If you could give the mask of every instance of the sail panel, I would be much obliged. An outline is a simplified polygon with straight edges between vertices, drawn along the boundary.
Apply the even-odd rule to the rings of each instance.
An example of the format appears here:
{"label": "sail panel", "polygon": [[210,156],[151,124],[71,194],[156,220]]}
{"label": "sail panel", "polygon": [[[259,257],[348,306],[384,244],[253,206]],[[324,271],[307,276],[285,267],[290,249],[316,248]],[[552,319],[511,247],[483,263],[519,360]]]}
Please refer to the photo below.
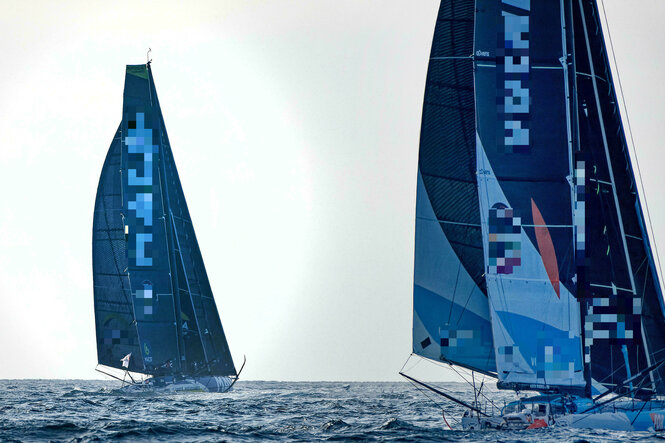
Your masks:
{"label": "sail panel", "polygon": [[[479,172],[481,213],[487,214],[487,218],[482,221],[487,264],[486,275],[494,344],[499,379],[503,386],[510,388],[549,389],[555,387],[580,388],[585,385],[583,370],[581,349],[579,304],[566,286],[553,280],[542,245],[528,236],[521,222],[534,218],[533,214],[523,217],[517,215],[513,206],[500,187],[501,182],[494,174],[480,140],[478,140],[478,168]],[[556,263],[556,256],[552,245],[550,258]]]}
{"label": "sail panel", "polygon": [[473,47],[473,17],[475,6],[472,0],[456,0],[441,3],[434,33],[425,89],[421,129],[418,168],[437,219],[448,223],[441,223],[441,227],[463,265],[479,287],[484,290],[482,247],[478,208],[471,203],[477,196],[475,169],[475,122],[472,55]]}
{"label": "sail panel", "polygon": [[584,386],[579,305],[575,298],[575,271],[571,157],[570,128],[567,124],[566,73],[560,59],[563,55],[560,2],[499,1],[477,1],[475,45],[477,128],[476,156],[479,187],[480,216],[485,255],[485,272],[499,379],[505,387],[547,389],[555,387],[579,388]]}
{"label": "sail panel", "polygon": [[485,373],[495,373],[495,367],[487,300],[484,290],[482,242],[477,197],[475,166],[475,124],[473,94],[473,73],[472,52],[474,1],[469,0],[442,1],[437,18],[429,64],[424,97],[418,167],[414,280],[414,316],[413,349],[415,353],[430,359],[453,362]]}
{"label": "sail panel", "polygon": [[422,180],[419,175],[417,195],[416,234],[414,273],[414,324],[413,347],[414,353],[434,360],[454,362],[481,372],[492,373],[496,370],[494,360],[487,298],[465,269],[444,233],[434,215]]}

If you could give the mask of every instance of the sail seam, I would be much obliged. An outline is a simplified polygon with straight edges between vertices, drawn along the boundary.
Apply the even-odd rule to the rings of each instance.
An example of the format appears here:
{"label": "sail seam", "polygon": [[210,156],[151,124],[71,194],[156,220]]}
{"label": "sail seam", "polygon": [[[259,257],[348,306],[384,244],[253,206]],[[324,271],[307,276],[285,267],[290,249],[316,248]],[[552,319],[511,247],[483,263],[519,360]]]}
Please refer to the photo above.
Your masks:
{"label": "sail seam", "polygon": [[434,57],[430,57],[429,61],[430,60],[473,60],[472,56],[438,56]]}
{"label": "sail seam", "polygon": [[480,227],[481,225],[480,224],[476,224],[461,222],[452,221],[448,220],[434,219],[428,217],[416,216],[416,219],[421,220],[429,221],[433,221],[441,223],[459,225],[476,227]]}

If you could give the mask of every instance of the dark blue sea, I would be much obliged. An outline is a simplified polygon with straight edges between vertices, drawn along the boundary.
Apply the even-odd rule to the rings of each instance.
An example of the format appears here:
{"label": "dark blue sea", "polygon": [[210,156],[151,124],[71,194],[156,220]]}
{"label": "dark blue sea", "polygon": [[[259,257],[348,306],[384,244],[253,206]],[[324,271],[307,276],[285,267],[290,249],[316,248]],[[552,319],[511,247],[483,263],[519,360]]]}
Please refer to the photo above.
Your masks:
{"label": "dark blue sea", "polygon": [[[584,431],[552,428],[527,431],[461,431],[457,420],[463,411],[458,407],[430,398],[407,383],[279,382],[239,381],[231,393],[219,394],[130,395],[119,390],[119,381],[48,380],[0,380],[0,441],[49,441],[78,442],[111,440],[118,441],[168,441],[201,442],[272,440],[283,441],[351,440],[368,441],[539,441],[602,442],[650,441],[659,438],[649,433],[627,433],[612,431]],[[470,390],[462,384],[452,383],[442,385],[469,401]],[[448,430],[442,416],[442,405],[453,430]],[[515,394],[495,393],[511,401]]]}

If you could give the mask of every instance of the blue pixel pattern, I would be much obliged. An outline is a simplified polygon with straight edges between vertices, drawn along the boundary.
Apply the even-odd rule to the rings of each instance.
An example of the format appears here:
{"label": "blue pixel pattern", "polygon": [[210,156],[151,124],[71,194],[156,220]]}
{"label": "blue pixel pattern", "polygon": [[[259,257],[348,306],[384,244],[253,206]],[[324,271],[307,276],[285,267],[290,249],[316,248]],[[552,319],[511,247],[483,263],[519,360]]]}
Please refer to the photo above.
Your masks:
{"label": "blue pixel pattern", "polygon": [[503,133],[498,135],[497,144],[499,151],[507,154],[516,153],[530,153],[529,124],[530,97],[529,88],[530,67],[529,46],[529,18],[530,4],[529,0],[520,1],[510,0],[503,0],[503,4],[512,8],[502,11],[503,23],[499,25],[497,56],[497,84],[499,88],[497,100],[497,113],[504,121]]}
{"label": "blue pixel pattern", "polygon": [[515,267],[521,266],[521,219],[513,208],[508,208],[504,205],[500,204],[495,204],[489,211],[488,273],[495,274],[512,274]]}
{"label": "blue pixel pattern", "polygon": [[128,251],[130,263],[137,266],[152,266],[153,262],[152,252],[153,200],[153,181],[157,161],[158,145],[153,145],[153,130],[146,127],[146,113],[136,111],[134,119],[128,119],[128,134],[124,139],[128,155],[127,180],[128,204],[127,234],[129,238],[129,246]]}
{"label": "blue pixel pattern", "polygon": [[154,310],[153,295],[153,287],[150,281],[145,281],[141,289],[136,290],[134,295],[135,299],[135,311],[137,320],[148,320],[152,318]]}

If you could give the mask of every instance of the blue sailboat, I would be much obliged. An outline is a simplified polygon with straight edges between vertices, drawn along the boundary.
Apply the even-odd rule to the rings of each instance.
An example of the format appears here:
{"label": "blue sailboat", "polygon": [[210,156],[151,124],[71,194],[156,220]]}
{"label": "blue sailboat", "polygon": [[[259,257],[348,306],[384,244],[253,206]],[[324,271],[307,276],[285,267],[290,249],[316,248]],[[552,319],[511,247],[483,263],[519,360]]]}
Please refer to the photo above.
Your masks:
{"label": "blue sailboat", "polygon": [[418,165],[414,278],[413,353],[424,358],[455,365],[496,378],[498,389],[541,392],[536,396],[517,401],[491,417],[475,405],[452,398],[468,409],[463,421],[464,427],[523,427],[552,424],[632,430],[662,429],[665,405],[659,398],[665,394],[665,313],[662,289],[629,153],[595,0],[442,0],[437,18],[426,81]]}
{"label": "blue sailboat", "polygon": [[[98,365],[126,371],[122,381],[129,384],[128,389],[151,389],[169,391],[200,391],[223,392],[229,390],[238,377],[216,306],[174,160],[154,83],[150,62],[143,65],[128,65],[126,69],[122,120],[115,134],[102,169],[95,203],[92,244],[95,317]],[[136,380],[132,374],[141,374],[141,380]]]}

